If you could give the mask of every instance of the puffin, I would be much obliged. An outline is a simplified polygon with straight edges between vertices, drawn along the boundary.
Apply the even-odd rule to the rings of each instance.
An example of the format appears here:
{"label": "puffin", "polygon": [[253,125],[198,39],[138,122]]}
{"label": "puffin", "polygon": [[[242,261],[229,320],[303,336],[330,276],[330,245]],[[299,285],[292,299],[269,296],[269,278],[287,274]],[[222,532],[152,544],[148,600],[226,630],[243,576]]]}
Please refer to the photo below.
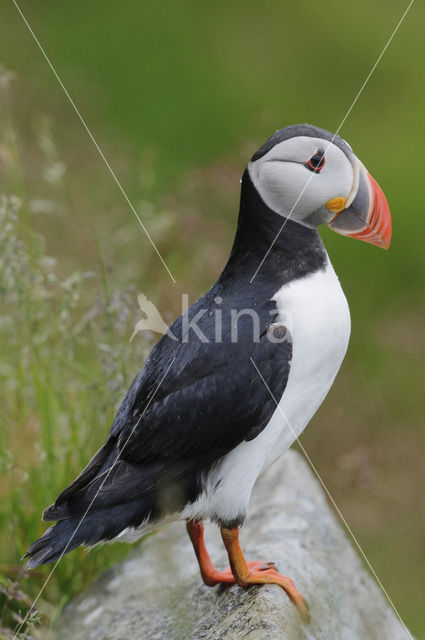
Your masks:
{"label": "puffin", "polygon": [[[27,551],[29,569],[57,560],[77,546],[117,541],[132,542],[171,519],[184,521],[197,558],[203,582],[208,586],[237,584],[241,587],[267,583],[281,586],[305,620],[309,619],[308,605],[291,579],[279,573],[273,563],[245,560],[238,533],[247,517],[251,492],[258,476],[287,450],[300,435],[327,395],[346,353],[350,332],[350,316],[347,301],[317,229],[324,224],[339,234],[387,249],[391,238],[391,216],[387,201],[380,187],[343,138],[313,125],[291,125],[275,132],[254,154],[243,172],[237,229],[230,256],[215,284],[171,325],[153,348],[120,405],[106,441],[78,476],[43,513],[43,520],[55,522]],[[220,572],[211,561],[204,539],[204,520],[217,524],[229,559],[229,567]]]}

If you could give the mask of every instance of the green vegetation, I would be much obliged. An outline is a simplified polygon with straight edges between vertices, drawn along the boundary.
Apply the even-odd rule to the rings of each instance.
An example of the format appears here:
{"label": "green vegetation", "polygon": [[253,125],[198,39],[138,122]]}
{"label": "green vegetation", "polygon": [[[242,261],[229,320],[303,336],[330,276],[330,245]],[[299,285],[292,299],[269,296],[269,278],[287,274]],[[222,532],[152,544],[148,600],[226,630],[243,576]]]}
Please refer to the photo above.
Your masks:
{"label": "green vegetation", "polygon": [[[110,288],[100,256],[99,273],[74,271],[66,277],[59,276],[57,261],[46,254],[43,237],[31,229],[31,215],[53,214],[59,200],[41,200],[2,195],[0,201],[0,289],[2,296],[0,330],[4,360],[0,370],[3,393],[0,439],[1,508],[0,512],[1,552],[0,579],[3,586],[3,626],[13,628],[19,619],[19,610],[28,608],[28,594],[35,595],[50,570],[43,568],[28,576],[19,560],[31,540],[39,537],[46,527],[40,521],[41,512],[54,497],[52,490],[65,485],[80,471],[97,447],[104,426],[113,420],[115,404],[124,394],[138,362],[145,357],[148,344],[139,340],[137,348],[127,342],[135,319],[135,294]],[[60,607],[74,591],[81,589],[95,575],[124,554],[124,548],[118,545],[106,556],[93,551],[85,562],[86,552],[78,552],[72,563],[65,557],[49,582],[40,604],[41,613],[51,617],[55,609],[47,606],[47,601]],[[65,165],[57,159],[53,140],[45,130],[40,132],[45,154],[42,174],[47,185],[46,194],[53,188],[57,197]],[[7,155],[9,173],[17,173],[12,145],[3,148]],[[8,141],[14,141],[14,131],[9,129]],[[81,561],[81,571],[75,568]]]}
{"label": "green vegetation", "polygon": [[[3,626],[13,627],[12,615],[37,593],[51,569],[42,568],[26,578],[18,561],[28,544],[44,530],[39,514],[84,465],[104,439],[115,408],[149,348],[147,337],[127,342],[138,316],[136,290],[141,290],[172,318],[179,311],[181,291],[188,291],[193,301],[215,278],[226,257],[234,231],[240,174],[247,158],[274,129],[295,122],[311,122],[335,131],[403,11],[399,2],[293,3],[270,0],[261,9],[256,1],[205,4],[193,0],[177,5],[168,0],[157,5],[130,0],[124,5],[99,0],[58,3],[51,0],[22,0],[20,6],[113,166],[178,282],[173,285],[87,136],[12,3],[3,3],[0,60],[17,75],[0,74],[0,235],[1,291],[0,312],[2,406],[0,410],[0,565]],[[423,381],[424,242],[421,133],[424,129],[425,87],[422,76],[424,7],[416,2],[341,131],[384,189],[393,212],[393,242],[389,253],[325,232],[325,241],[352,308],[353,331],[349,355],[333,390],[302,441],[403,618],[417,636],[423,636],[424,532],[424,480]],[[47,617],[128,549],[117,544],[89,552],[77,551],[61,561],[42,596],[40,609]]]}

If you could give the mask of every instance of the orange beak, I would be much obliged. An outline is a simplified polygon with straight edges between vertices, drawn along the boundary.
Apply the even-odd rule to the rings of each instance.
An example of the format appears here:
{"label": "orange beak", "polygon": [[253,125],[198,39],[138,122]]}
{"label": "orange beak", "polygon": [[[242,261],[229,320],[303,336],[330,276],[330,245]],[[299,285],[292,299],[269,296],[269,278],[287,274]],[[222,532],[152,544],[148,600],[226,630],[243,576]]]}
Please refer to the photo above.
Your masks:
{"label": "orange beak", "polygon": [[350,199],[337,198],[328,202],[327,206],[329,210],[334,211],[338,208],[340,209],[328,224],[330,228],[340,234],[355,238],[383,248],[388,249],[391,239],[392,225],[389,205],[383,192],[377,183],[361,164],[358,170],[358,186],[357,191],[349,206],[345,206]]}

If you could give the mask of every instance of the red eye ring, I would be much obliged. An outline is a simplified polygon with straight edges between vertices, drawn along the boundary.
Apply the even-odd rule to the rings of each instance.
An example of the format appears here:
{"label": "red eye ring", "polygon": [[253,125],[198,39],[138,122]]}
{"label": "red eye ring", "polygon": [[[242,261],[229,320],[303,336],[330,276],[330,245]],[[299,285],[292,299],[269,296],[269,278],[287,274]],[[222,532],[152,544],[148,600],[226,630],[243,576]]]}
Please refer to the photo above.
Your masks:
{"label": "red eye ring", "polygon": [[319,148],[316,152],[305,164],[308,169],[318,174],[323,168],[325,164],[325,157],[323,149]]}

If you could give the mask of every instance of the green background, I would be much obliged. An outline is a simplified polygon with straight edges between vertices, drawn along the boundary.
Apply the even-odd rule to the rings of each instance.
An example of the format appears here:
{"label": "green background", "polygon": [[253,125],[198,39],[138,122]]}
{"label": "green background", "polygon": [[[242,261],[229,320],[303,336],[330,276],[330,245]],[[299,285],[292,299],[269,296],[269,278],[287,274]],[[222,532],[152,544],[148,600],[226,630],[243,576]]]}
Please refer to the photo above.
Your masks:
{"label": "green background", "polygon": [[[68,165],[63,192],[67,215],[27,222],[45,235],[48,253],[58,258],[60,272],[98,268],[98,251],[104,257],[109,286],[140,289],[171,316],[180,310],[180,292],[189,292],[192,301],[216,279],[231,244],[237,215],[238,179],[249,156],[274,130],[291,123],[309,122],[335,132],[408,4],[394,1],[324,2],[243,1],[209,3],[191,0],[183,3],[97,0],[65,2],[23,0],[20,7],[158,245],[178,284],[173,285],[107,171],[52,72],[11,1],[1,1],[0,62],[16,73],[17,80],[9,114],[19,138],[21,170],[19,177],[6,178],[2,189],[43,197],[32,133],[34,119],[45,113],[52,119],[57,153]],[[425,577],[423,378],[424,243],[423,134],[425,128],[424,37],[425,7],[416,1],[340,131],[384,190],[393,215],[393,240],[389,252],[324,231],[323,237],[351,307],[353,326],[350,350],[336,385],[302,440],[405,622],[420,637],[424,637],[423,592]],[[91,449],[81,455],[86,461],[107,432],[108,424],[95,424]],[[46,506],[71,477],[59,477],[40,502]],[[156,232],[156,211],[169,212],[167,233]],[[5,575],[19,553],[9,547],[2,564]],[[20,447],[9,440],[5,445],[20,465]],[[67,580],[61,588],[73,592],[85,585]],[[87,355],[81,376],[93,371]],[[13,431],[21,428],[15,413]],[[125,381],[137,371],[130,367]],[[27,521],[38,522],[35,511]],[[50,599],[57,605],[57,592]]]}

